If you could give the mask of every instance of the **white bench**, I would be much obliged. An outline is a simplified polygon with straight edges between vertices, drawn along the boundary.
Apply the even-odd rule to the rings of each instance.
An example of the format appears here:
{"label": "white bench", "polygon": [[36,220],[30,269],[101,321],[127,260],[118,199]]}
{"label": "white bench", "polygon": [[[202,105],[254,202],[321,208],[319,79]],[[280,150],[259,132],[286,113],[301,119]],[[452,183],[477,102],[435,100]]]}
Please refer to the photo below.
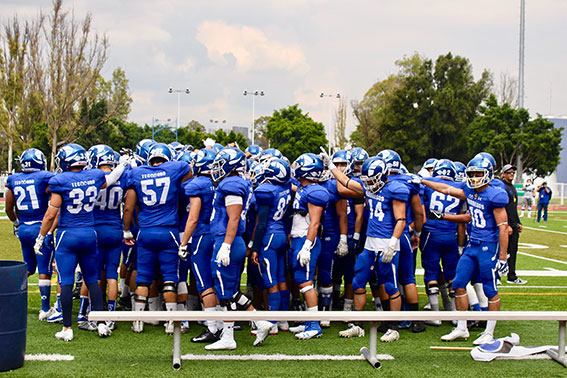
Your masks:
{"label": "white bench", "polygon": [[96,321],[112,320],[117,321],[174,321],[173,350],[173,368],[177,370],[181,368],[181,321],[217,320],[234,321],[255,321],[260,320],[283,321],[355,321],[370,322],[369,348],[363,347],[360,352],[374,368],[380,368],[381,364],[376,358],[377,342],[377,325],[379,321],[414,321],[437,320],[447,321],[456,320],[474,320],[481,321],[485,320],[510,321],[559,321],[558,350],[548,350],[549,356],[567,368],[565,352],[567,311],[511,311],[451,312],[441,311],[437,312],[425,311],[412,312],[402,311],[362,311],[346,312],[338,311],[320,312],[298,311],[239,311],[217,312],[191,311],[130,311],[122,312],[92,311],[89,315],[89,320]]}

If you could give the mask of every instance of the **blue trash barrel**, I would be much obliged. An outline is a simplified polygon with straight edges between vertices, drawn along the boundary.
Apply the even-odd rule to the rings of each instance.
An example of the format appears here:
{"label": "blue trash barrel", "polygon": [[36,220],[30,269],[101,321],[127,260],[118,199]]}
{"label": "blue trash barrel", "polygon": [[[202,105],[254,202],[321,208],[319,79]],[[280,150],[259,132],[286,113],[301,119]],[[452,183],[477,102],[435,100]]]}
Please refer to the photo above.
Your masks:
{"label": "blue trash barrel", "polygon": [[24,364],[26,341],[27,319],[27,264],[19,261],[10,261],[0,260],[0,277],[2,277],[2,283],[0,286],[0,371],[6,371],[19,368]]}

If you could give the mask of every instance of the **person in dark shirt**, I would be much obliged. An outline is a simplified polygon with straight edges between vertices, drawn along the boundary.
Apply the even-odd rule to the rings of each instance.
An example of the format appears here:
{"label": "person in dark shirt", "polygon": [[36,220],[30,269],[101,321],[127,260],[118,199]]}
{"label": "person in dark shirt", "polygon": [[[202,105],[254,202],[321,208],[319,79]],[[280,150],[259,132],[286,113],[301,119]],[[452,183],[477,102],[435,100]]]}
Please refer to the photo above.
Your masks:
{"label": "person in dark shirt", "polygon": [[502,170],[502,180],[505,185],[509,200],[509,201],[505,208],[508,218],[508,223],[510,235],[509,236],[508,251],[507,249],[509,270],[507,277],[507,282],[510,284],[525,284],[528,282],[516,276],[516,262],[519,237],[519,233],[522,232],[522,225],[519,218],[517,209],[518,203],[517,204],[518,198],[517,191],[513,183],[516,172],[516,167],[510,164],[506,164]]}
{"label": "person in dark shirt", "polygon": [[546,182],[544,182],[535,190],[538,194],[538,207],[537,222],[540,222],[542,211],[543,209],[543,219],[546,224],[547,221],[548,207],[550,200],[552,196],[552,190],[548,187]]}

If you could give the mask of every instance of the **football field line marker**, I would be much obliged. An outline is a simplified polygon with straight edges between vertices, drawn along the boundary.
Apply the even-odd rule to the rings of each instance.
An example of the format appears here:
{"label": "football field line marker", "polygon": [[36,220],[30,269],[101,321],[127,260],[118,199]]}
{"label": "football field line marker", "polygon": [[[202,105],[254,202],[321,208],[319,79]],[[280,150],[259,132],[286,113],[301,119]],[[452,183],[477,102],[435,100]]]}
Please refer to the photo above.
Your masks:
{"label": "football field line marker", "polygon": [[[217,361],[221,360],[228,361],[304,361],[331,361],[360,360],[365,360],[365,357],[361,355],[323,355],[319,354],[311,355],[297,355],[275,354],[261,354],[239,355],[206,354],[205,354],[185,354],[181,356],[181,360],[210,360]],[[392,360],[396,359],[392,355],[386,354],[377,354],[376,356],[378,360]]]}
{"label": "football field line marker", "polygon": [[565,261],[558,260],[541,256],[531,254],[524,252],[518,251],[518,255],[519,254],[535,258],[544,260],[558,263],[563,264],[567,264],[567,262]]}
{"label": "football field line marker", "polygon": [[567,232],[565,232],[550,230],[544,229],[531,227],[525,226],[523,226],[523,229],[527,229],[531,230],[547,232],[560,234],[565,235],[567,235]]}
{"label": "football field line marker", "polygon": [[75,357],[71,355],[53,354],[26,354],[25,357],[25,361],[70,361],[74,360]]}

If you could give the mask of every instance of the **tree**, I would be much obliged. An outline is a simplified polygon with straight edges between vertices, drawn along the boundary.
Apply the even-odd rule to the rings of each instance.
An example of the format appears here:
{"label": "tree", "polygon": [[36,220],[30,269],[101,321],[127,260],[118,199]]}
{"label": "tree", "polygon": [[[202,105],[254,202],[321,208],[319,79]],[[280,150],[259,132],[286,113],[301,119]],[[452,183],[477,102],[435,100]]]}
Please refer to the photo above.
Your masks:
{"label": "tree", "polygon": [[76,111],[79,105],[93,87],[100,76],[100,72],[107,58],[108,41],[106,37],[91,33],[91,25],[92,17],[90,13],[80,22],[75,19],[74,14],[70,14],[62,9],[62,0],[54,0],[52,13],[48,19],[42,14],[29,27],[30,39],[29,46],[30,70],[33,89],[39,98],[43,116],[47,124],[51,139],[51,168],[54,168],[54,159],[58,146],[73,140],[78,130],[76,115]]}
{"label": "tree", "polygon": [[536,118],[531,119],[528,111],[524,108],[514,109],[508,102],[499,106],[495,95],[491,95],[484,106],[480,108],[480,113],[467,129],[467,142],[470,150],[478,152],[485,151],[493,154],[499,167],[509,163],[514,163],[517,156],[521,153],[524,171],[537,176],[544,177],[554,171],[559,163],[559,158],[562,128],[555,128],[553,122],[543,118],[538,114]]}
{"label": "tree", "polygon": [[518,81],[516,77],[514,77],[507,73],[501,73],[499,82],[497,90],[497,95],[498,101],[500,104],[509,103],[513,109],[518,107]]}
{"label": "tree", "polygon": [[255,143],[261,147],[265,149],[269,148],[269,142],[266,136],[266,131],[267,133],[266,127],[271,117],[269,116],[261,116],[255,120]]}
{"label": "tree", "polygon": [[339,105],[336,111],[335,116],[335,123],[336,127],[335,128],[336,132],[335,133],[335,144],[338,149],[345,149],[348,141],[346,137],[346,130],[347,110],[346,99],[341,97],[339,101]]}
{"label": "tree", "polygon": [[318,153],[320,146],[327,146],[327,141],[325,131],[323,124],[315,121],[309,117],[308,113],[303,114],[299,106],[296,104],[283,109],[275,110],[266,127],[266,133],[271,147],[278,149],[293,162],[299,155],[309,152]]}

